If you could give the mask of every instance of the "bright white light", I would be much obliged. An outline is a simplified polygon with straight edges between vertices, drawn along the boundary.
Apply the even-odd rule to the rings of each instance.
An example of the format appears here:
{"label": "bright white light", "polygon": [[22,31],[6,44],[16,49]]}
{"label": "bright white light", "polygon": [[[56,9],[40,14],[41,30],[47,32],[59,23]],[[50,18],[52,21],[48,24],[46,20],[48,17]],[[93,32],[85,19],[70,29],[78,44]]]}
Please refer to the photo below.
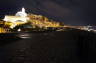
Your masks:
{"label": "bright white light", "polygon": [[22,8],[22,10],[16,13],[16,16],[25,17],[27,16],[27,13],[25,12],[25,8]]}
{"label": "bright white light", "polygon": [[20,29],[16,30],[19,32],[22,30]]}

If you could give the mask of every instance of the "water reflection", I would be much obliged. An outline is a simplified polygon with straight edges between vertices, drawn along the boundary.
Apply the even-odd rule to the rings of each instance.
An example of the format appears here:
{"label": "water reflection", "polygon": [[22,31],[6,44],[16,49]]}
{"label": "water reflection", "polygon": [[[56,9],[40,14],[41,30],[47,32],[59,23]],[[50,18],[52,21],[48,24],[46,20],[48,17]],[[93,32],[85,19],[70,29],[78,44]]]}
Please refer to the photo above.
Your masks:
{"label": "water reflection", "polygon": [[21,33],[17,35],[18,37],[24,39],[31,38],[31,35],[27,33]]}
{"label": "water reflection", "polygon": [[[81,63],[92,63],[88,61],[92,61],[92,60],[96,63],[95,58],[92,57],[96,57],[95,52],[96,49],[95,48],[94,49],[96,40],[96,35],[93,34],[88,32],[88,33],[84,31],[84,32],[82,31],[81,33],[77,31],[66,31],[64,32],[45,32],[47,33],[43,32],[39,33],[41,32],[26,33],[10,34],[4,35],[0,35],[3,39],[0,38],[0,45],[4,44],[2,45],[4,46],[0,46],[0,63],[49,63],[47,62],[52,63],[80,63],[81,60]],[[85,61],[85,62],[83,61],[84,59]],[[15,38],[14,36],[15,34]],[[4,38],[5,37],[7,38]],[[88,60],[89,59],[91,60]]]}

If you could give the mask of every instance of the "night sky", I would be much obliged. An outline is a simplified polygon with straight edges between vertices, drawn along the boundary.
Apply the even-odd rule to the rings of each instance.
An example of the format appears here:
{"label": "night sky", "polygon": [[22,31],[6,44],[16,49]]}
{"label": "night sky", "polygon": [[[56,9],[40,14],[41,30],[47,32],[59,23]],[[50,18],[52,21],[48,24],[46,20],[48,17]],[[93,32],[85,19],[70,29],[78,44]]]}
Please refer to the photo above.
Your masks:
{"label": "night sky", "polygon": [[0,0],[0,17],[2,17],[6,14],[8,15],[10,14],[14,14],[18,11],[23,7],[25,7],[28,14],[29,13],[40,14],[50,18],[57,21],[64,22],[65,24],[74,25],[86,25],[90,24],[92,25],[96,25],[96,1],[94,0]]}

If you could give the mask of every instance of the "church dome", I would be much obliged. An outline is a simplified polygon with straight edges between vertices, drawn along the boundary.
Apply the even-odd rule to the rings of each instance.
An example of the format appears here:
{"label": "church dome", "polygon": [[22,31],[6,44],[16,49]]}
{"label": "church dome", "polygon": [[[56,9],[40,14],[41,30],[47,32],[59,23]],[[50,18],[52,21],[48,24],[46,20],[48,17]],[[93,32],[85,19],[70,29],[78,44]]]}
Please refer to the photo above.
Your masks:
{"label": "church dome", "polygon": [[26,13],[24,8],[21,9],[23,10],[18,12],[17,11],[16,16],[25,17],[27,16],[27,13]]}

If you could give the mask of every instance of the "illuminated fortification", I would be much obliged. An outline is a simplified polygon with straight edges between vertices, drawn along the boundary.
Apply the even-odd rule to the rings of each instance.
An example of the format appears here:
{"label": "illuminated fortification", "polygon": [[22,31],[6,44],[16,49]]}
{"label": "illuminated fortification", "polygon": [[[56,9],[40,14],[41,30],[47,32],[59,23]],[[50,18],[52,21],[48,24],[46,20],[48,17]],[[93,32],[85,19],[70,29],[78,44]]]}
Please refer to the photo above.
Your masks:
{"label": "illuminated fortification", "polygon": [[15,16],[6,15],[4,19],[3,20],[7,22],[28,22],[26,21],[30,18],[27,17],[27,13],[26,13],[24,8],[22,8],[22,10],[18,12],[17,12]]}

